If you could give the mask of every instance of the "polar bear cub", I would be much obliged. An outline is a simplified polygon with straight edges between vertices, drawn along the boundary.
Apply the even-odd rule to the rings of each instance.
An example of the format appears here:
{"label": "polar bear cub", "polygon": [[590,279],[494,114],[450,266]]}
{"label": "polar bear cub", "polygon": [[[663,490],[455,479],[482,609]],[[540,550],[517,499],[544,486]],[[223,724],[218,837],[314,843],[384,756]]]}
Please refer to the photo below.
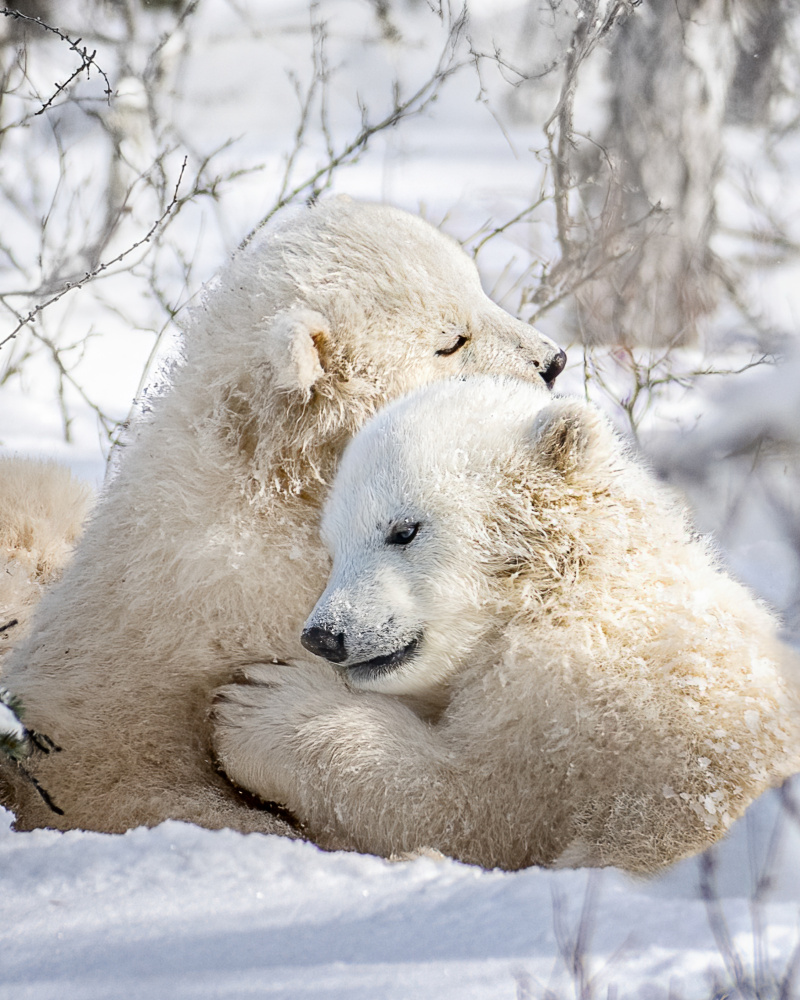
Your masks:
{"label": "polar bear cub", "polygon": [[265,798],[286,804],[318,843],[387,855],[429,848],[484,866],[615,865],[636,872],[654,871],[715,841],[761,791],[798,770],[797,695],[784,671],[796,669],[796,656],[776,639],[771,615],[719,568],[707,543],[689,532],[681,506],[635,462],[603,418],[587,405],[513,379],[472,377],[432,385],[386,407],[349,443],[325,509],[321,534],[333,558],[331,578],[303,628],[303,644],[320,658],[306,663],[251,665],[217,695],[216,753],[233,781]]}

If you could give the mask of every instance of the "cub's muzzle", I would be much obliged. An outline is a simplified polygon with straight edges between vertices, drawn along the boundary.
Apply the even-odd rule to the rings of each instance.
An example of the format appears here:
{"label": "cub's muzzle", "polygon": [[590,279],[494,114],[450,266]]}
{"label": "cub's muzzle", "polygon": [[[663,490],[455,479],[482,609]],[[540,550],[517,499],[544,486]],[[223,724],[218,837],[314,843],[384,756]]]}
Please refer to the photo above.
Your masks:
{"label": "cub's muzzle", "polygon": [[343,663],[348,657],[345,645],[345,636],[343,632],[334,632],[323,627],[311,626],[303,631],[301,635],[301,643],[304,648],[316,655],[324,658],[333,663]]}

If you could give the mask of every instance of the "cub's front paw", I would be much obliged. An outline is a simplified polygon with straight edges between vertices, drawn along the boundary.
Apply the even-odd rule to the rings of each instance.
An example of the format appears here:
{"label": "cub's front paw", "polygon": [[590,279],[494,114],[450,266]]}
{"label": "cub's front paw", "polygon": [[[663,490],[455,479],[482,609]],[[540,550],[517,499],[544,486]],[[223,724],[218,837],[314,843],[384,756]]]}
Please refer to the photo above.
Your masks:
{"label": "cub's front paw", "polygon": [[240,787],[256,794],[264,800],[279,803],[303,819],[304,790],[314,775],[307,774],[313,763],[314,721],[329,713],[337,703],[352,696],[329,666],[303,662],[296,664],[272,663],[254,663],[241,669],[232,683],[219,688],[214,695],[211,713],[213,746],[218,761],[231,780]]}

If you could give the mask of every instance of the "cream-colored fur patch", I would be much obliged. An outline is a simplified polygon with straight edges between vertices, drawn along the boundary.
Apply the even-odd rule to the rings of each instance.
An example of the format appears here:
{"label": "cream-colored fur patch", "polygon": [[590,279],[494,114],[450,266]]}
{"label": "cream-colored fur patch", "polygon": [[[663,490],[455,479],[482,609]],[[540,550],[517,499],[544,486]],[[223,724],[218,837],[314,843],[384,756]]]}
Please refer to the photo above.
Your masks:
{"label": "cream-colored fur patch", "polygon": [[9,457],[0,459],[0,674],[4,659],[28,631],[31,617],[44,588],[60,578],[81,532],[91,504],[92,496],[90,488],[71,476],[69,470],[52,463]]}

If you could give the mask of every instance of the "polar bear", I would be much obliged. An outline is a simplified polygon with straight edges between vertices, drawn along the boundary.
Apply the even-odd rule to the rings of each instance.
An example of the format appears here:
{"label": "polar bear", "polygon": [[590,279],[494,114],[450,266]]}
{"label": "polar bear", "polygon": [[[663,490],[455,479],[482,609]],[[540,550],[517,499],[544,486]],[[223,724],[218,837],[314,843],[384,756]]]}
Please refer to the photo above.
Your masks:
{"label": "polar bear", "polygon": [[60,578],[81,532],[92,502],[92,492],[88,485],[75,478],[69,470],[55,463],[8,456],[0,458],[0,665],[29,629],[31,617],[44,589]]}
{"label": "polar bear", "polygon": [[215,698],[215,745],[219,760],[236,784],[287,807],[319,844],[391,856],[428,848],[488,867],[615,865],[633,872],[652,872],[715,841],[761,791],[798,770],[798,729],[795,654],[778,642],[770,613],[721,570],[707,542],[689,532],[681,505],[630,456],[604,419],[584,402],[549,396],[545,388],[511,379],[473,377],[430,385],[386,407],[348,445],[325,509],[321,533],[334,561],[329,581],[303,628],[302,643],[321,659],[289,664],[251,664]]}
{"label": "polar bear", "polygon": [[457,244],[417,217],[388,207],[334,199],[295,212],[232,260],[191,322],[169,389],[153,402],[122,454],[119,471],[104,489],[65,576],[41,601],[30,636],[9,656],[2,683],[22,702],[24,723],[54,740],[63,752],[31,758],[25,765],[64,813],[56,817],[13,769],[6,766],[2,802],[16,812],[18,829],[47,825],[117,831],[174,817],[212,826],[290,833],[282,818],[250,806],[212,765],[207,714],[211,694],[242,663],[301,655],[300,630],[327,578],[328,562],[318,536],[319,509],[345,443],[377,407],[415,386],[461,372],[500,371],[550,385],[564,366],[564,354],[555,344],[487,299],[473,263]]}

